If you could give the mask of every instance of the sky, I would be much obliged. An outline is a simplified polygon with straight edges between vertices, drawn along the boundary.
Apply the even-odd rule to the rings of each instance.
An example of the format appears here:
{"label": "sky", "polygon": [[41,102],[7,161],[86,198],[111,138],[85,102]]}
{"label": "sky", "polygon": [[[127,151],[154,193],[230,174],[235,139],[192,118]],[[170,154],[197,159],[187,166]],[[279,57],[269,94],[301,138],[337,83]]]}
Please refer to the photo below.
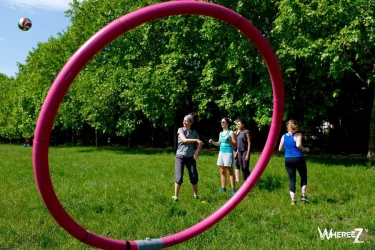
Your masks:
{"label": "sky", "polygon": [[[66,31],[70,24],[70,19],[66,17],[64,11],[68,9],[70,0],[0,0],[0,72],[10,77],[13,76],[15,77],[18,70],[17,62],[24,64],[27,57],[30,52],[37,48],[38,42],[46,42],[51,37],[58,38],[57,33]],[[18,28],[18,22],[21,17],[26,17],[30,19],[32,23],[32,28],[27,31],[23,31]]]}

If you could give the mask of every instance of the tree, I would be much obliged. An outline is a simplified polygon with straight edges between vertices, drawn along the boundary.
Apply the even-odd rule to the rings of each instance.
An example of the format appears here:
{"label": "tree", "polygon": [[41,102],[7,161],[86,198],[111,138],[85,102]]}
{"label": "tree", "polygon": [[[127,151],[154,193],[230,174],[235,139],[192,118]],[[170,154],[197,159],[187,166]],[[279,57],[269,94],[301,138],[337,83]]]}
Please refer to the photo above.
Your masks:
{"label": "tree", "polygon": [[[17,125],[23,136],[27,138],[33,136],[38,116],[44,100],[52,84],[60,70],[65,63],[69,55],[69,49],[64,47],[66,43],[64,40],[64,34],[59,33],[57,38],[51,37],[48,42],[38,43],[38,46],[29,53],[25,64],[19,64],[19,73],[17,76],[16,80],[18,96],[13,112],[20,118]],[[56,119],[61,121],[61,118]]]}
{"label": "tree", "polygon": [[[267,68],[256,48],[233,27],[216,19],[195,15],[171,16],[144,24],[115,39],[92,58],[75,79],[60,106],[54,126],[57,130],[72,131],[72,143],[81,131],[95,131],[99,134],[130,136],[140,127],[139,123],[148,124],[141,129],[151,131],[158,129],[171,130],[189,111],[198,111],[204,133],[209,134],[216,128],[211,125],[222,116],[253,120],[258,127],[266,127],[271,123],[272,95],[270,80]],[[372,62],[374,35],[373,8],[368,8],[368,3],[362,0],[354,1],[304,1],[300,0],[236,1],[218,0],[214,2],[225,6],[241,14],[261,31],[276,51],[283,70],[286,89],[286,117],[292,117],[309,124],[311,134],[317,134],[323,120],[343,129],[340,133],[350,137],[353,127],[350,121],[350,116],[370,122],[371,107],[375,105],[368,93],[373,88],[374,70]],[[44,43],[40,43],[29,55],[24,65],[19,64],[19,73],[11,86],[18,86],[10,91],[7,111],[0,114],[7,114],[8,121],[0,129],[0,135],[7,133],[16,136],[28,136],[32,135],[40,108],[50,86],[66,62],[81,45],[106,24],[132,11],[160,1],[152,0],[133,1],[127,0],[80,1],[74,0],[66,13],[71,19],[71,24],[66,31]],[[371,156],[374,134],[372,117],[369,150]]]}
{"label": "tree", "polygon": [[0,73],[0,132],[0,136],[11,140],[21,138],[21,134],[18,126],[21,124],[20,119],[14,111],[17,104],[17,99],[18,101],[19,96],[17,92],[16,83],[15,79],[13,77],[9,77],[5,75]]}
{"label": "tree", "polygon": [[[355,1],[333,0],[329,1],[317,0],[313,1],[293,0],[281,0],[280,4],[279,13],[274,25],[273,34],[277,39],[278,48],[277,52],[287,76],[286,84],[289,91],[287,95],[288,105],[286,110],[294,110],[303,115],[306,122],[317,125],[316,121],[321,123],[328,115],[330,109],[334,110],[340,107],[339,96],[346,95],[343,91],[343,84],[348,78],[354,79],[350,76],[355,76],[358,80],[356,85],[359,92],[370,91],[375,79],[375,70],[373,63],[375,32],[375,21],[374,16],[375,2],[361,0]],[[375,102],[372,106],[372,117],[370,121],[370,127],[368,150],[368,158],[374,162],[374,141],[375,133],[374,129],[375,119],[374,112]],[[362,114],[367,115],[371,112],[371,108],[363,107]],[[342,118],[337,117],[337,122]]]}
{"label": "tree", "polygon": [[[198,110],[203,116],[208,118],[219,111],[226,112],[234,117],[240,114],[253,117],[262,125],[269,124],[272,104],[271,89],[267,70],[258,53],[251,43],[234,28],[217,20],[199,16],[176,16],[154,21],[141,26],[116,39],[97,55],[86,67],[76,81],[81,85],[90,83],[87,93],[96,93],[94,100],[108,100],[108,97],[99,97],[107,91],[99,90],[103,84],[111,86],[120,85],[117,89],[121,95],[116,104],[112,102],[112,108],[118,111],[117,124],[118,134],[130,132],[135,128],[133,124],[139,122],[143,114],[154,126],[168,128],[176,123],[176,113]],[[128,6],[129,12],[134,9],[146,6],[150,1],[133,3],[126,1],[111,2],[107,1],[85,1],[81,3],[74,1],[69,12],[73,21],[69,30],[84,37],[93,34],[101,27],[128,11],[119,6]],[[270,9],[274,14],[275,8],[261,2],[251,4],[240,1],[231,4],[227,1],[222,2],[230,7],[244,13],[256,22],[265,34],[270,34],[271,22],[265,15]],[[82,99],[82,107],[88,119],[96,118],[96,124],[103,124],[108,117],[101,115],[110,113],[106,104],[100,103],[100,109],[86,97]],[[84,29],[80,28],[82,23],[88,24]],[[104,72],[108,77],[102,77]],[[100,112],[104,108],[107,112]],[[217,72],[216,76],[210,73]],[[81,81],[81,77],[86,79]],[[93,80],[88,80],[91,76]],[[125,112],[125,107],[129,107]]]}

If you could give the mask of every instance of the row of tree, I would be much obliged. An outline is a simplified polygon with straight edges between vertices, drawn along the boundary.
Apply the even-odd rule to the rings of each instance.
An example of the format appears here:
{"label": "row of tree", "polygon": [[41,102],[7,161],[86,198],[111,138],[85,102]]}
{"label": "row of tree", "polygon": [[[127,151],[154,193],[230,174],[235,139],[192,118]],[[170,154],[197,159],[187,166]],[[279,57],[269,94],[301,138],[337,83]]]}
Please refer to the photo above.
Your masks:
{"label": "row of tree", "polygon": [[[139,130],[162,131],[175,131],[182,121],[182,117],[190,111],[198,111],[204,136],[216,135],[220,127],[211,126],[223,116],[247,119],[253,131],[270,126],[272,110],[272,91],[268,71],[258,51],[241,33],[229,25],[218,20],[202,16],[172,16],[147,23],[119,37],[107,46],[88,63],[74,81],[59,109],[54,128],[60,136],[70,133],[73,137],[91,129],[97,133],[120,137],[149,132]],[[266,37],[278,57],[283,74],[286,96],[285,119],[294,118],[301,122],[305,133],[310,138],[334,138],[335,142],[332,147],[346,145],[352,147],[366,148],[370,159],[375,160],[375,65],[375,0],[318,0],[311,1],[299,0],[216,0],[210,1],[238,12],[256,26]],[[54,80],[71,55],[89,38],[105,25],[129,12],[163,1],[149,0],[132,1],[128,0],[86,0],[81,2],[74,0],[66,14],[71,18],[71,25],[65,30],[30,51],[25,64],[19,64],[19,72],[15,78],[0,74],[0,136],[8,139],[32,137],[39,112],[45,97]],[[144,124],[151,124],[146,129]]]}

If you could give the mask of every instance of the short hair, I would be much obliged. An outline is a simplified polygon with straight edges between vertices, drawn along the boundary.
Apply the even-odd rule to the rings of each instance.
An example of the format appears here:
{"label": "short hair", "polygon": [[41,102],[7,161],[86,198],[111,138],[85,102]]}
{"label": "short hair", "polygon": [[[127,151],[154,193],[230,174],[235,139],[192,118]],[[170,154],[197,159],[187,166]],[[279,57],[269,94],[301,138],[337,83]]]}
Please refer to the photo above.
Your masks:
{"label": "short hair", "polygon": [[194,121],[198,115],[196,115],[198,114],[194,112],[190,112],[189,114],[185,116],[185,117],[189,119],[191,123],[194,123]]}

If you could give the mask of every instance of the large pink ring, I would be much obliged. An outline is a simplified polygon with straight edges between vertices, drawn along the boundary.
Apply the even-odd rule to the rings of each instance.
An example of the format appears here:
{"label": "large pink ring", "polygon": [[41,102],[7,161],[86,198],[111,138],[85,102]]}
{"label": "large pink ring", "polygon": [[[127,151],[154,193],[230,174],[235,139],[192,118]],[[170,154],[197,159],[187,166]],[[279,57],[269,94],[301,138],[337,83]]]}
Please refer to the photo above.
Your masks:
{"label": "large pink ring", "polygon": [[[217,223],[239,204],[257,182],[265,169],[271,157],[279,136],[284,108],[284,89],[281,72],[276,57],[268,43],[261,33],[248,21],[236,12],[216,4],[197,1],[172,1],[153,5],[135,11],[115,20],[100,30],[78,49],[63,68],[55,80],[43,104],[36,128],[34,140],[33,155],[34,174],[38,189],[48,210],[55,219],[66,231],[79,240],[91,246],[104,249],[159,249],[169,247],[186,241],[210,228]],[[194,14],[212,17],[223,21],[233,26],[243,33],[254,45],[260,52],[268,67],[273,89],[273,111],[271,127],[264,149],[252,173],[236,194],[214,213],[202,221],[191,227],[175,234],[156,239],[129,241],[113,239],[100,236],[86,230],[72,219],[63,208],[58,199],[53,188],[49,171],[48,155],[50,136],[58,108],[70,85],[77,75],[92,57],[117,37],[140,25],[153,20],[175,15],[185,15]]]}

